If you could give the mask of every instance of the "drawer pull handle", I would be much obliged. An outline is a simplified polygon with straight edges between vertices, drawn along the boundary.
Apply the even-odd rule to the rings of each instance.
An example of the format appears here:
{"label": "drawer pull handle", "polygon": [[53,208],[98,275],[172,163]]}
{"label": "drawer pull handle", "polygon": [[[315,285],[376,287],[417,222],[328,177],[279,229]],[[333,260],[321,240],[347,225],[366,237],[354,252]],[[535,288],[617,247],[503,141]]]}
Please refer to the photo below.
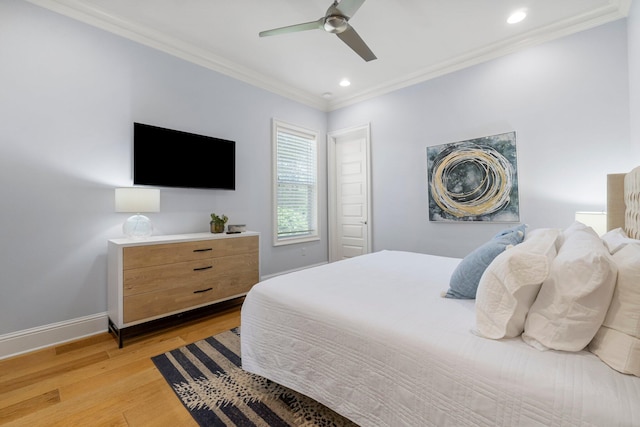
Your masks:
{"label": "drawer pull handle", "polygon": [[214,288],[210,287],[209,288],[200,290],[197,290],[193,292],[194,294],[208,292],[206,291],[210,291]]}
{"label": "drawer pull handle", "polygon": [[210,269],[214,267],[212,266],[208,266],[204,267],[194,268],[193,271],[200,271]]}
{"label": "drawer pull handle", "polygon": [[196,249],[192,251],[194,252],[203,252],[212,251],[212,248],[206,248],[204,249]]}

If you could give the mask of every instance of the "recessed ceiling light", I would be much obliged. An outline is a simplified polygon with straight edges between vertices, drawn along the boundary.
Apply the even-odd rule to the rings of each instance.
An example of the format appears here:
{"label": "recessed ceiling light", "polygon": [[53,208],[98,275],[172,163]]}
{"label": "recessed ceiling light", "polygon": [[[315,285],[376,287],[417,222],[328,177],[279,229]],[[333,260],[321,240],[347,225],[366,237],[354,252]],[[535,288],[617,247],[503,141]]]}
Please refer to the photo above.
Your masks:
{"label": "recessed ceiling light", "polygon": [[512,13],[507,20],[507,23],[512,24],[514,24],[520,22],[526,18],[527,14],[526,10],[525,9],[521,9]]}
{"label": "recessed ceiling light", "polygon": [[345,78],[341,80],[339,84],[343,87],[347,87],[350,86],[351,82],[347,79]]}
{"label": "recessed ceiling light", "polygon": [[326,99],[330,98],[332,97],[332,93],[330,92],[326,92],[322,94],[322,97]]}

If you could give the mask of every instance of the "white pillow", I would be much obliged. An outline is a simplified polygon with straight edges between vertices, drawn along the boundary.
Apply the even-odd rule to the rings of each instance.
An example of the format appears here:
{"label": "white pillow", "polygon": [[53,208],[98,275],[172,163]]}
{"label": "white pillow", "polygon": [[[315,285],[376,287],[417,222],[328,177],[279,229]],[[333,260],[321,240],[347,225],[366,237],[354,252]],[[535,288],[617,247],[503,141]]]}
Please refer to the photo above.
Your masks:
{"label": "white pillow", "polygon": [[575,221],[568,227],[562,231],[562,235],[558,245],[562,245],[565,240],[570,236],[576,232],[581,231],[590,231],[597,236],[597,233],[590,227],[579,221]]}
{"label": "white pillow", "polygon": [[617,283],[611,303],[602,326],[588,349],[613,368],[621,372],[640,376],[640,245],[634,245],[625,246],[613,255],[618,271]]}
{"label": "white pillow", "polygon": [[606,316],[603,325],[616,329],[633,336],[640,338],[640,245],[628,245],[613,255],[613,259],[618,269],[617,285],[609,308]]}
{"label": "white pillow", "polygon": [[599,329],[594,338],[589,345],[589,350],[600,358],[604,362],[612,368],[622,373],[634,375],[640,377],[640,339],[631,336],[619,331],[604,326]]}
{"label": "white pillow", "polygon": [[522,337],[525,342],[540,350],[551,349],[569,351],[579,351],[586,347],[593,338],[603,322],[611,301],[616,281],[617,269],[604,243],[592,229],[576,229],[569,233],[565,233],[566,237],[551,265],[551,270],[529,312]]}
{"label": "white pillow", "polygon": [[548,275],[551,263],[557,253],[556,245],[561,229],[535,229],[528,233],[523,243],[509,249],[496,257],[481,277],[476,297],[476,333],[481,336],[493,339],[510,338],[522,335],[526,316],[538,293],[543,282]]}
{"label": "white pillow", "polygon": [[577,231],[592,230],[593,232],[593,229],[585,224],[579,221],[575,221],[561,233],[565,236],[565,238],[570,236],[572,234]]}
{"label": "white pillow", "polygon": [[630,239],[622,228],[616,228],[606,233],[602,236],[602,240],[604,241],[612,255],[614,254],[628,244],[640,244],[640,240]]}

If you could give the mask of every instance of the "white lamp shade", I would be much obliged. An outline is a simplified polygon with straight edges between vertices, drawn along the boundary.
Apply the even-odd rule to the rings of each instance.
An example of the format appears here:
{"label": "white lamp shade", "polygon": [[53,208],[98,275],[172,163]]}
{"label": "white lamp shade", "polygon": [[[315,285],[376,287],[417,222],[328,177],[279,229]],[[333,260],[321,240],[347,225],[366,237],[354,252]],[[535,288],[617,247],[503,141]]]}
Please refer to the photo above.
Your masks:
{"label": "white lamp shade", "polygon": [[157,189],[132,187],[130,188],[115,188],[115,212],[122,212],[137,213],[148,212],[160,212],[160,190]]}
{"label": "white lamp shade", "polygon": [[592,228],[601,236],[607,232],[607,212],[576,212],[575,216],[575,220],[584,224]]}

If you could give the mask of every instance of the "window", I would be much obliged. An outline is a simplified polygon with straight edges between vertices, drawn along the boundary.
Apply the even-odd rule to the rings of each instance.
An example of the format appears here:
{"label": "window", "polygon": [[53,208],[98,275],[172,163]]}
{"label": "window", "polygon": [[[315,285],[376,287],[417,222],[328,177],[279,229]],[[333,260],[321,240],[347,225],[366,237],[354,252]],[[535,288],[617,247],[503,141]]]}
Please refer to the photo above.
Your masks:
{"label": "window", "polygon": [[273,125],[273,149],[274,245],[290,244],[319,239],[317,215],[318,208],[317,197],[317,136],[315,132],[274,120]]}

